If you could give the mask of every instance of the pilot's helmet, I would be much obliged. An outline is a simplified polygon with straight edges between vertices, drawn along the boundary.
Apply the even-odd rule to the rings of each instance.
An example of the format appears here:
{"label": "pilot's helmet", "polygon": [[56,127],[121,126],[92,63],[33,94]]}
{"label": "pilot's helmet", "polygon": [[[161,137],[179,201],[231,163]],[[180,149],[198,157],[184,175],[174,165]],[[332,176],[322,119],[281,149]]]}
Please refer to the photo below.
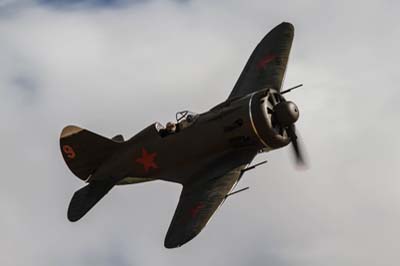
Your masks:
{"label": "pilot's helmet", "polygon": [[176,128],[176,125],[172,122],[168,122],[166,125],[166,127],[167,131],[171,132],[175,132]]}

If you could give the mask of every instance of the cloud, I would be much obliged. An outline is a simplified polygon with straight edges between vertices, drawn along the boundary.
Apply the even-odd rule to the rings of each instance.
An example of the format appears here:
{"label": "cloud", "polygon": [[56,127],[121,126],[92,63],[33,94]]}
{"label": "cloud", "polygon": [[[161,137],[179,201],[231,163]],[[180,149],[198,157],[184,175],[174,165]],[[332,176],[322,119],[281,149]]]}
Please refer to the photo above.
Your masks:
{"label": "cloud", "polygon": [[[87,8],[99,1],[88,1],[83,9],[78,3],[72,12],[44,2],[26,1],[3,1],[0,5],[0,97],[2,184],[0,188],[0,207],[3,216],[0,222],[1,265],[205,265],[209,264],[254,265],[397,265],[399,260],[396,237],[400,220],[398,188],[400,145],[397,139],[400,95],[396,87],[399,29],[396,25],[398,4],[394,2],[324,2],[312,1],[271,3],[264,1],[191,1],[181,5],[171,1],[151,1],[141,5],[128,4],[115,8],[105,4],[98,8]],[[254,46],[272,27],[284,20],[293,22],[297,30],[284,87],[302,83],[306,85],[287,96],[300,107],[301,116],[298,125],[310,158],[311,168],[304,172],[295,172],[288,148],[259,156],[258,160],[268,159],[269,164],[246,174],[241,185],[249,185],[251,189],[228,200],[200,235],[190,243],[176,250],[164,250],[162,242],[179,198],[180,186],[162,181],[117,188],[108,195],[81,222],[72,224],[66,220],[66,209],[72,193],[84,184],[72,176],[62,160],[58,145],[59,132],[67,124],[77,124],[109,137],[119,133],[128,138],[154,121],[165,122],[172,119],[176,111],[186,109],[201,112],[226,99]]]}
{"label": "cloud", "polygon": [[130,4],[144,3],[150,1],[148,0],[93,0],[68,0],[70,1],[64,0],[37,0],[38,4],[41,5],[46,6],[50,6],[56,8],[83,8],[87,7],[96,8],[104,8],[121,7],[125,5]]}

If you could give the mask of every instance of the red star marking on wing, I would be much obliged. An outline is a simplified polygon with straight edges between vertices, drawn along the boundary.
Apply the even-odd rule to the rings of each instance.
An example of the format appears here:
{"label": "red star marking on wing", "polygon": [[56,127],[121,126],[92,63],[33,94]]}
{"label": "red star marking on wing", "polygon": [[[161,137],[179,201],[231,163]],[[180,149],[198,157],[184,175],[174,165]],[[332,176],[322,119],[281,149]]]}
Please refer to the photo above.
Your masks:
{"label": "red star marking on wing", "polygon": [[257,64],[257,68],[260,69],[265,68],[265,66],[275,59],[277,56],[273,54],[270,54],[260,60]]}
{"label": "red star marking on wing", "polygon": [[146,173],[152,168],[157,169],[158,167],[154,160],[157,155],[157,153],[156,152],[152,153],[146,152],[148,151],[144,148],[142,148],[142,157],[136,159],[136,162],[143,165],[144,169],[144,170]]}
{"label": "red star marking on wing", "polygon": [[195,207],[193,207],[190,211],[192,218],[195,218],[200,210],[204,208],[206,206],[202,203],[198,203]]}

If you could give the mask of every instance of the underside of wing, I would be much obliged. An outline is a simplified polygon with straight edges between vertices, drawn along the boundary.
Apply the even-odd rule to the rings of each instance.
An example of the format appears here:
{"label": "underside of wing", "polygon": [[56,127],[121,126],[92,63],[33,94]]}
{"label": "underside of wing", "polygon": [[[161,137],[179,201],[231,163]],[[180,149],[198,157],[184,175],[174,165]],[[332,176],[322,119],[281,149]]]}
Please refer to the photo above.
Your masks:
{"label": "underside of wing", "polygon": [[289,55],[294,35],[294,28],[292,24],[285,22],[277,26],[267,34],[254,50],[241,74],[228,99],[244,96],[250,93],[266,88],[273,88],[277,90],[281,90],[282,83],[285,73]]}
{"label": "underside of wing", "polygon": [[244,165],[234,169],[222,176],[210,180],[206,180],[193,184],[185,184],[182,190],[179,202],[172,221],[166,236],[164,244],[166,248],[173,248],[181,246],[195,237],[205,226],[219,206],[224,201],[225,197],[230,191],[242,173],[241,170],[246,166]]}

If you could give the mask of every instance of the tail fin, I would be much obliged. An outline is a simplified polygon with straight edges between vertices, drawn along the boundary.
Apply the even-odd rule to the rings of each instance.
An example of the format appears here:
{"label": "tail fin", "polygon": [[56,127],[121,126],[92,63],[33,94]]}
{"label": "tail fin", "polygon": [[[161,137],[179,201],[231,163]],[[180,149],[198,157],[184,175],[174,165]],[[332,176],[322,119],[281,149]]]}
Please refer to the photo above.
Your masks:
{"label": "tail fin", "polygon": [[82,188],[75,192],[71,200],[68,210],[68,218],[71,222],[75,222],[81,218],[101,199],[109,192],[114,185],[114,183],[106,182],[95,182],[90,183],[86,186]]}
{"label": "tail fin", "polygon": [[108,157],[112,155],[120,143],[101,136],[76,126],[68,126],[63,129],[60,138],[60,146],[63,157],[70,170],[78,177],[83,180],[87,180],[90,176]]}

